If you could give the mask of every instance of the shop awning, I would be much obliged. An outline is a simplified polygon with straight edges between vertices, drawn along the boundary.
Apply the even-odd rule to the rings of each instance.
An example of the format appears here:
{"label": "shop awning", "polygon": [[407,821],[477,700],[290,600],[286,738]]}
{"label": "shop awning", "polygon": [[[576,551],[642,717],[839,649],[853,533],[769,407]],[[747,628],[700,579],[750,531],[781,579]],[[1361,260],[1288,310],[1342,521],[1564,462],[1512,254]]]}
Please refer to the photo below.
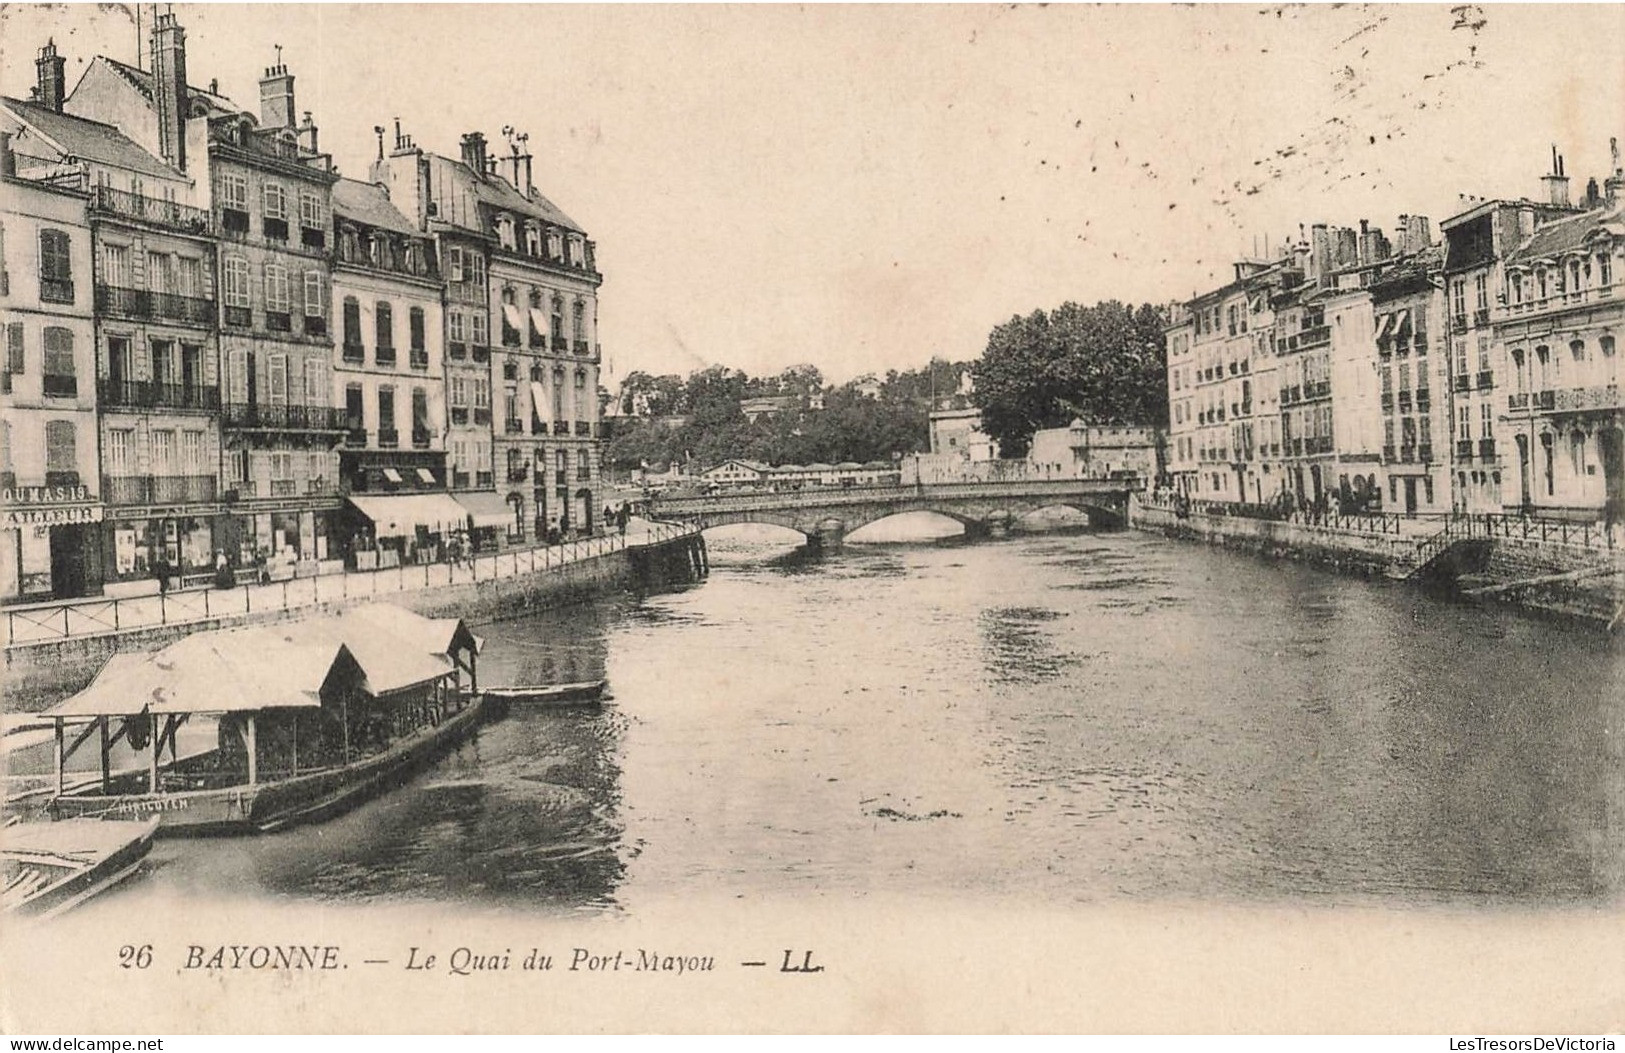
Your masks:
{"label": "shop awning", "polygon": [[1407,308],[1397,313],[1397,321],[1394,336],[1396,340],[1405,340],[1411,331],[1410,312]]}
{"label": "shop awning", "polygon": [[545,335],[549,333],[550,329],[547,318],[541,309],[536,307],[530,307],[529,312],[531,322],[538,334]]}
{"label": "shop awning", "polygon": [[513,518],[513,511],[504,498],[494,492],[471,492],[453,495],[456,503],[463,508],[468,519],[474,527],[495,527],[506,526]]}
{"label": "shop awning", "polygon": [[422,482],[429,485],[435,485],[436,481],[434,474],[430,469],[422,467],[417,467],[416,471],[418,479]]}
{"label": "shop awning", "polygon": [[1396,318],[1395,314],[1389,313],[1381,316],[1380,325],[1376,337],[1379,342],[1388,338],[1392,333]]}
{"label": "shop awning", "polygon": [[524,324],[517,305],[504,303],[502,306],[504,318],[509,327],[517,331],[522,330]]}
{"label": "shop awning", "polygon": [[348,501],[372,522],[379,537],[405,536],[421,526],[433,532],[462,528],[467,514],[461,505],[444,493],[422,493],[418,494],[352,495]]}
{"label": "shop awning", "polygon": [[392,467],[387,467],[382,470],[386,480],[392,483],[399,484],[402,482],[402,478],[398,470]]}
{"label": "shop awning", "polygon": [[550,405],[547,400],[545,391],[541,382],[532,381],[530,385],[531,393],[534,404],[534,411],[538,419],[546,421],[551,420]]}

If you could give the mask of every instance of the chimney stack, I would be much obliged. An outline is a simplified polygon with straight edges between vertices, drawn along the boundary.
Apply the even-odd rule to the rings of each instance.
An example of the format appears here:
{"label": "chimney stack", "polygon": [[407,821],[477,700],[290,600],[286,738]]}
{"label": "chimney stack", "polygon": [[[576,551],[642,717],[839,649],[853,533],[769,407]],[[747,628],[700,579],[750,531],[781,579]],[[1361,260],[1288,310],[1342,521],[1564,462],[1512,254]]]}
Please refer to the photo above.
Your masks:
{"label": "chimney stack", "polygon": [[461,140],[461,159],[477,176],[483,176],[486,172],[486,144],[483,134],[477,131],[465,134]]}
{"label": "chimney stack", "polygon": [[1563,160],[1554,143],[1552,147],[1552,172],[1541,179],[1545,186],[1547,202],[1551,205],[1565,207],[1570,204],[1568,178],[1564,172]]}
{"label": "chimney stack", "polygon": [[311,111],[305,111],[300,125],[298,129],[298,138],[301,148],[313,155],[319,153],[319,133]]}
{"label": "chimney stack", "polygon": [[1406,218],[1405,228],[1406,240],[1410,252],[1417,252],[1432,246],[1432,241],[1429,217],[1418,215],[1412,215]]}
{"label": "chimney stack", "polygon": [[1618,198],[1620,189],[1625,188],[1625,168],[1621,167],[1618,138],[1610,137],[1610,147],[1612,174],[1604,181],[1605,200],[1610,204],[1614,203]]}
{"label": "chimney stack", "polygon": [[276,62],[266,70],[260,81],[260,96],[261,126],[268,130],[292,128],[296,127],[296,112],[294,86],[294,79],[281,60],[281,46],[276,44],[277,56]]}
{"label": "chimney stack", "polygon": [[160,154],[165,161],[181,171],[186,170],[186,126],[188,111],[188,96],[184,31],[172,13],[159,13],[152,29],[150,45],[153,89],[153,102],[157,117]]}
{"label": "chimney stack", "polygon": [[65,59],[59,55],[52,38],[40,51],[36,61],[37,71],[37,90],[39,103],[57,113],[62,113],[65,96]]}
{"label": "chimney stack", "polygon": [[11,132],[0,132],[0,176],[13,178],[16,174],[15,156],[11,148]]}

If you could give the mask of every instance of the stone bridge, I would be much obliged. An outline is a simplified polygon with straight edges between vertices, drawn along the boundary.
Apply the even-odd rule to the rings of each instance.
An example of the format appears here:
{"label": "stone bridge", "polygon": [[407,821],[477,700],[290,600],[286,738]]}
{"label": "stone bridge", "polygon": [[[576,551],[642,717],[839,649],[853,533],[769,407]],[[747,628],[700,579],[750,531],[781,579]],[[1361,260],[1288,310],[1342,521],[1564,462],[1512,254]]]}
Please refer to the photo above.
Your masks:
{"label": "stone bridge", "polygon": [[799,531],[815,547],[838,548],[847,532],[890,516],[910,512],[933,512],[959,521],[973,537],[1008,526],[1021,516],[1049,507],[1066,506],[1087,515],[1092,526],[1114,528],[1126,527],[1129,494],[1141,489],[1138,479],[1069,479],[939,483],[899,486],[824,488],[762,493],[724,494],[685,498],[656,498],[651,506],[652,518],[691,523],[703,528],[740,523],[768,523]]}

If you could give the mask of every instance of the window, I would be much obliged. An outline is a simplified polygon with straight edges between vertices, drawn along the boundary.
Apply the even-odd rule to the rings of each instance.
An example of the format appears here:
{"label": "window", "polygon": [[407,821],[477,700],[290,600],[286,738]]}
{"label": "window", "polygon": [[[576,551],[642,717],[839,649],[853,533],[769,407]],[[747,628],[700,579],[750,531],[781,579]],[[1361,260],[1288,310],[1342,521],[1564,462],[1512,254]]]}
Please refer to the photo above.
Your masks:
{"label": "window", "polygon": [[223,208],[246,211],[248,207],[247,201],[248,195],[246,177],[239,173],[222,173],[216,188],[216,194],[219,198]]}
{"label": "window", "polygon": [[430,425],[427,396],[427,392],[422,387],[414,387],[411,392],[411,398],[413,429],[415,442],[420,440],[426,443],[430,432]]}
{"label": "window", "polygon": [[107,431],[108,438],[107,457],[109,474],[116,476],[126,476],[132,473],[134,462],[133,455],[134,429],[117,428]]}
{"label": "window", "polygon": [[585,302],[578,300],[573,304],[572,325],[572,338],[577,341],[582,341],[586,340],[585,325]]}
{"label": "window", "polygon": [[1480,437],[1486,439],[1491,438],[1493,421],[1491,404],[1487,401],[1480,404]]}
{"label": "window", "polygon": [[375,323],[376,345],[381,357],[387,355],[392,362],[394,348],[392,310],[390,303],[383,301],[378,301],[375,305]]}
{"label": "window", "polygon": [[167,253],[148,252],[146,266],[146,284],[149,291],[160,294],[175,292],[174,257]]}
{"label": "window", "polygon": [[467,272],[468,276],[467,281],[483,293],[483,289],[486,283],[485,259],[476,251],[470,250],[466,255]]}
{"label": "window", "polygon": [[450,402],[453,407],[466,407],[468,402],[467,382],[465,376],[455,375],[451,378],[450,389]]}
{"label": "window", "polygon": [[449,246],[447,253],[447,275],[449,282],[460,283],[464,280],[464,252],[460,246]]}
{"label": "window", "polygon": [[249,263],[244,257],[228,256],[223,260],[222,273],[222,294],[224,303],[229,307],[247,308],[250,304],[249,279]]}
{"label": "window", "polygon": [[421,352],[425,350],[425,316],[422,307],[411,307],[409,311],[409,337],[411,350],[415,352]]}
{"label": "window", "polygon": [[187,430],[182,433],[182,466],[184,474],[192,475],[201,474],[204,466],[204,433],[199,430]]}
{"label": "window", "polygon": [[584,244],[581,238],[572,236],[569,243],[570,249],[570,261],[571,265],[579,267],[584,265]]}
{"label": "window", "polygon": [[1476,309],[1485,312],[1488,308],[1487,274],[1479,274],[1474,277],[1475,295],[1475,301]]}
{"label": "window", "polygon": [[23,323],[13,322],[6,326],[6,345],[3,371],[6,377],[5,390],[9,391],[10,377],[14,375],[22,375],[25,371],[24,330]]}
{"label": "window", "polygon": [[1598,285],[1605,287],[1612,284],[1612,261],[1611,254],[1607,252],[1599,253],[1596,259],[1597,265]]}
{"label": "window", "polygon": [[514,220],[509,215],[500,215],[496,221],[497,234],[500,243],[503,248],[511,250],[515,248]]}
{"label": "window", "polygon": [[308,228],[320,228],[324,221],[322,205],[320,196],[311,192],[301,191],[300,196],[300,221],[302,226]]}
{"label": "window", "polygon": [[563,255],[562,240],[561,235],[556,231],[549,231],[547,237],[548,254],[549,258],[556,260],[561,260]]}
{"label": "window", "polygon": [[554,342],[561,342],[565,339],[564,332],[564,302],[562,296],[555,295],[552,300],[551,325],[552,335]]}
{"label": "window", "polygon": [[381,432],[393,432],[395,428],[395,389],[391,386],[385,385],[378,388],[378,412],[379,428]]}
{"label": "window", "polygon": [[40,299],[45,302],[60,303],[72,303],[74,298],[69,238],[66,232],[53,229],[42,229],[39,236],[40,246]]}
{"label": "window", "polygon": [[451,310],[448,314],[448,336],[451,343],[462,344],[467,342],[467,333],[466,316],[461,310]]}
{"label": "window", "polygon": [[364,428],[363,387],[357,383],[346,384],[345,394],[346,427],[353,431],[358,431]]}
{"label": "window", "polygon": [[325,318],[327,302],[325,286],[322,273],[318,270],[307,270],[304,275],[304,314],[310,318]]}
{"label": "window", "polygon": [[1462,404],[1457,407],[1457,439],[1463,441],[1467,441],[1471,439],[1470,405]]}
{"label": "window", "polygon": [[74,424],[70,421],[53,420],[46,423],[45,428],[47,485],[57,485],[49,481],[54,476],[72,475],[77,480],[76,436]]}
{"label": "window", "polygon": [[363,352],[362,338],[360,334],[361,322],[359,303],[355,297],[346,296],[342,304],[342,344],[349,357],[361,357]]}
{"label": "window", "polygon": [[285,405],[288,401],[288,356],[284,353],[275,353],[267,356],[267,386],[268,402],[273,405]]}
{"label": "window", "polygon": [[1599,343],[1600,351],[1603,357],[1608,358],[1614,357],[1616,350],[1615,337],[1611,335],[1604,335],[1599,338]]}
{"label": "window", "polygon": [[1577,339],[1570,342],[1571,357],[1576,364],[1585,362],[1585,345],[1583,340]]}
{"label": "window", "polygon": [[485,377],[472,377],[473,405],[475,409],[489,409],[491,402],[490,381]]}
{"label": "window", "polygon": [[264,265],[265,295],[267,311],[286,313],[290,310],[290,299],[287,267],[279,263],[269,262]]}
{"label": "window", "polygon": [[321,358],[308,358],[304,366],[304,403],[310,406],[323,406],[328,404],[329,399],[327,383],[327,371],[326,364]]}
{"label": "window", "polygon": [[1477,356],[1477,368],[1480,373],[1487,373],[1491,371],[1490,350],[1490,339],[1488,335],[1480,335],[1478,339]]}
{"label": "window", "polygon": [[77,394],[73,331],[66,328],[48,325],[43,331],[43,393],[48,396],[72,397]]}
{"label": "window", "polygon": [[473,345],[482,346],[488,345],[488,317],[482,309],[471,313],[471,337]]}
{"label": "window", "polygon": [[273,480],[289,480],[293,479],[292,460],[292,454],[288,452],[271,452],[268,456],[270,476]]}
{"label": "window", "polygon": [[177,287],[176,291],[183,296],[197,298],[203,296],[202,261],[198,258],[181,256],[179,261]]}
{"label": "window", "polygon": [[286,189],[278,183],[272,182],[264,183],[262,196],[264,215],[268,218],[285,220],[287,216],[287,210]]}
{"label": "window", "polygon": [[151,432],[152,452],[154,474],[167,475],[173,474],[176,463],[176,432],[172,429],[155,429]]}
{"label": "window", "polygon": [[541,252],[541,234],[535,222],[526,222],[525,227],[525,242],[526,252],[532,256],[539,256]]}
{"label": "window", "polygon": [[129,249],[124,244],[103,244],[102,259],[104,284],[114,287],[125,288],[130,287],[130,274]]}

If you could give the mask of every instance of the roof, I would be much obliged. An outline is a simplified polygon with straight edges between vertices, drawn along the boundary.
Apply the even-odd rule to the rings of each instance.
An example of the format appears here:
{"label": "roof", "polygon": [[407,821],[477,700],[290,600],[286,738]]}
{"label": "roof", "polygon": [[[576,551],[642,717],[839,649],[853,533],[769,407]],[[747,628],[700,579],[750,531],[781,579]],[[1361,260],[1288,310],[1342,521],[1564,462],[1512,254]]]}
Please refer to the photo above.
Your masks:
{"label": "roof", "polygon": [[128,138],[115,126],[57,111],[33,102],[7,98],[1,100],[19,120],[33,128],[63,153],[88,161],[126,169],[152,176],[174,179],[182,178],[178,172]]}
{"label": "roof", "polygon": [[[150,101],[152,97],[152,84],[150,71],[142,70],[107,56],[98,56],[97,60],[102,61],[134,86]],[[225,96],[189,84],[187,88],[189,101],[204,101],[212,110],[222,113],[247,113],[244,109]]]}
{"label": "roof", "polygon": [[87,688],[41,714],[50,717],[185,713],[255,712],[268,709],[320,707],[322,688],[337,669],[347,669],[360,677],[365,692],[380,695],[440,679],[454,670],[448,651],[459,646],[480,646],[459,619],[428,619],[386,604],[373,604],[342,614],[278,624],[195,632],[155,652],[114,654]]}
{"label": "roof", "polygon": [[555,225],[583,234],[584,230],[548,199],[538,192],[533,192],[534,197],[527,197],[499,176],[476,177],[470,168],[460,162],[454,162],[468,175],[476,196],[481,202],[494,208],[536,217]]}
{"label": "roof", "polygon": [[1532,261],[1581,250],[1586,239],[1599,228],[1604,228],[1617,235],[1625,236],[1625,227],[1620,226],[1625,216],[1625,202],[1617,202],[1580,215],[1553,221],[1539,227],[1508,256],[1508,263]]}
{"label": "roof", "polygon": [[45,711],[49,717],[133,715],[145,710],[155,713],[217,713],[320,706],[320,690],[335,666],[344,660],[354,661],[340,642],[293,642],[281,634],[282,625],[194,633],[156,652],[114,654],[85,689]]}
{"label": "roof", "polygon": [[333,210],[336,215],[373,227],[421,237],[422,232],[395,207],[382,186],[342,177],[334,186],[332,192]]}
{"label": "roof", "polygon": [[377,536],[391,537],[411,534],[416,527],[422,526],[434,532],[444,528],[461,529],[465,524],[467,511],[447,494],[438,492],[392,494],[352,494],[346,499],[373,523]]}

